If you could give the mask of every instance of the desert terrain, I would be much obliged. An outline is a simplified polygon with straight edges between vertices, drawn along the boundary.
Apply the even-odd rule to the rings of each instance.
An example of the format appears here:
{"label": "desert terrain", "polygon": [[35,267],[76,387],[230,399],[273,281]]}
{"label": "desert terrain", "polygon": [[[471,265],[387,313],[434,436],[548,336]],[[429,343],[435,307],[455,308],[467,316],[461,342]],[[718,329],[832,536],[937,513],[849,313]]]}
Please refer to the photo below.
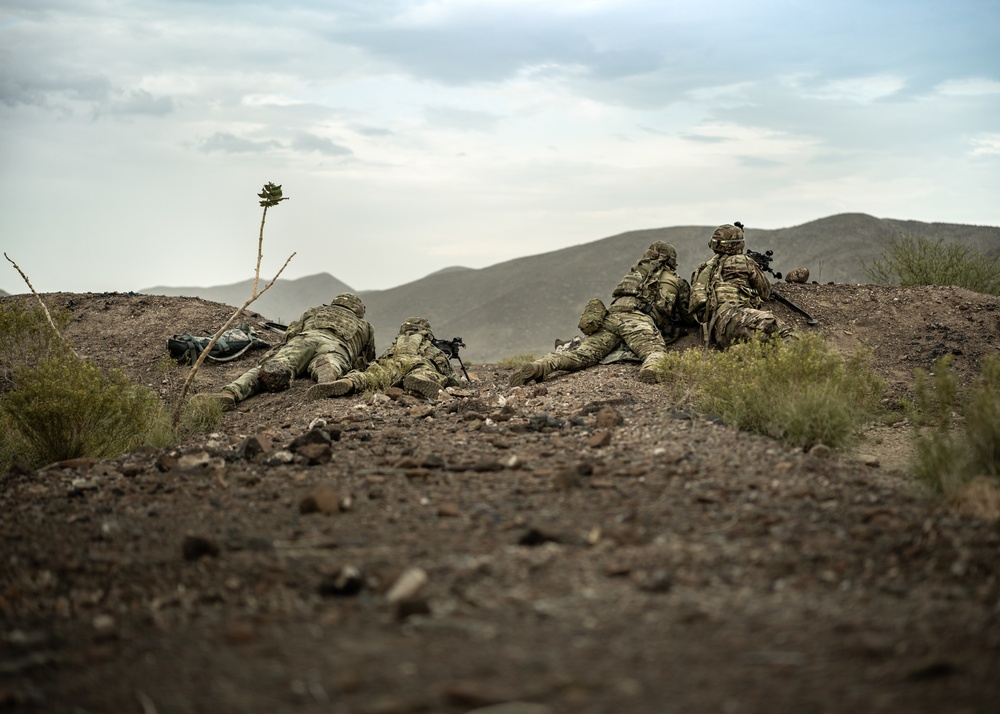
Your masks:
{"label": "desert terrain", "polygon": [[[351,712],[379,714],[492,712],[496,714],[715,712],[996,712],[1000,695],[1000,515],[988,496],[962,504],[943,502],[908,474],[909,425],[874,425],[850,453],[801,452],[670,404],[662,387],[638,382],[634,363],[604,365],[519,389],[506,386],[512,367],[469,363],[472,380],[436,402],[401,393],[306,401],[309,379],[298,379],[287,393],[258,395],[224,414],[220,428],[166,449],[145,449],[104,461],[79,459],[1,476],[0,709],[27,712]],[[803,330],[816,330],[844,353],[866,344],[887,387],[886,406],[892,410],[912,394],[915,370],[950,352],[959,380],[968,384],[986,356],[1000,352],[1000,299],[957,288],[781,284],[779,289],[820,321],[814,328],[777,303],[774,312]],[[48,293],[46,304],[73,313],[65,333],[80,354],[122,370],[169,401],[177,395],[189,369],[166,360],[165,340],[173,334],[216,329],[234,308],[194,298],[115,293]],[[251,358],[202,368],[194,389],[211,392],[254,364]],[[695,334],[673,348],[701,349]],[[250,314],[253,324],[278,317]],[[30,294],[0,298],[27,303]]]}

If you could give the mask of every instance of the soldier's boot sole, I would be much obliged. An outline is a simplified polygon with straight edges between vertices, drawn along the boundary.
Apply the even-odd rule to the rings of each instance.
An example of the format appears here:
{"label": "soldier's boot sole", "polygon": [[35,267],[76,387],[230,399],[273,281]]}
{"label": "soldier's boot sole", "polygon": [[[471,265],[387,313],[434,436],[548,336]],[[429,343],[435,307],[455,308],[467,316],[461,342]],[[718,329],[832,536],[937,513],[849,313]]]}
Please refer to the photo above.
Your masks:
{"label": "soldier's boot sole", "polygon": [[410,391],[416,392],[429,399],[435,399],[442,388],[438,383],[424,378],[413,376],[406,376],[403,381],[403,388]]}
{"label": "soldier's boot sole", "polygon": [[539,382],[543,380],[543,369],[541,365],[533,362],[522,366],[514,372],[509,381],[509,386],[522,386],[529,382],[534,381]]}
{"label": "soldier's boot sole", "polygon": [[354,391],[354,384],[348,379],[341,379],[336,381],[319,383],[310,387],[307,391],[307,398],[311,400],[347,395]]}

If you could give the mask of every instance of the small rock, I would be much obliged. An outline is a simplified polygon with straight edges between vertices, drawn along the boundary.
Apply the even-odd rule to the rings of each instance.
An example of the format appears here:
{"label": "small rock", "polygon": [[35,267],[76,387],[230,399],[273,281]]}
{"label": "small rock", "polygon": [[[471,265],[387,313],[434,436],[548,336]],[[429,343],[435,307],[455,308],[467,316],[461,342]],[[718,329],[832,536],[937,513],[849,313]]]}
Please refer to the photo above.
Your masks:
{"label": "small rock", "polygon": [[791,270],[787,273],[784,280],[789,283],[796,283],[803,284],[808,282],[810,273],[808,269],[808,268],[802,267]]}
{"label": "small rock", "polygon": [[871,454],[859,453],[857,456],[857,460],[869,467],[876,468],[880,466],[880,459],[876,456]]}
{"label": "small rock", "polygon": [[364,576],[360,569],[352,565],[348,565],[341,568],[331,576],[323,578],[319,586],[319,595],[327,597],[331,596],[338,597],[353,596],[361,592],[364,585]]}
{"label": "small rock", "polygon": [[386,599],[391,603],[395,603],[415,597],[426,584],[429,579],[427,574],[422,568],[410,568],[401,574],[389,589],[386,594]]}
{"label": "small rock", "polygon": [[590,435],[587,440],[587,445],[591,448],[599,448],[608,445],[611,440],[611,432],[605,428],[601,430],[597,431]]}
{"label": "small rock", "polygon": [[184,559],[188,561],[194,561],[206,556],[212,556],[214,557],[219,555],[219,547],[211,540],[202,536],[197,536],[189,535],[184,538],[182,545],[182,551]]}
{"label": "small rock", "polygon": [[605,406],[599,410],[595,418],[595,426],[599,429],[608,429],[620,425],[623,421],[621,414],[613,408]]}
{"label": "small rock", "polygon": [[441,503],[437,510],[437,515],[440,517],[458,517],[461,515],[461,511],[458,505],[454,503]]}
{"label": "small rock", "polygon": [[327,514],[342,511],[342,500],[340,496],[330,484],[320,484],[301,500],[299,504],[299,510],[300,514],[321,513]]}
{"label": "small rock", "polygon": [[808,450],[809,455],[819,458],[828,458],[833,454],[833,450],[828,446],[822,443],[817,443]]}
{"label": "small rock", "polygon": [[397,619],[404,620],[414,615],[430,615],[432,611],[428,602],[425,598],[406,598],[395,603],[395,615]]}

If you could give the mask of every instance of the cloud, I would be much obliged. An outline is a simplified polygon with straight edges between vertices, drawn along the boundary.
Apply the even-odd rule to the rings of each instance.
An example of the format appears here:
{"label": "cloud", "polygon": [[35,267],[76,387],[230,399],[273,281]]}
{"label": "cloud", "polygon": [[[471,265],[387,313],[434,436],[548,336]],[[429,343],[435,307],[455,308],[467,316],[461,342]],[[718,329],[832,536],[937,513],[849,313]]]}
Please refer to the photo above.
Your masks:
{"label": "cloud", "polygon": [[984,134],[973,138],[971,155],[976,156],[1000,156],[1000,133],[994,133],[992,134]]}
{"label": "cloud", "polygon": [[171,97],[158,97],[143,89],[137,89],[125,93],[121,96],[111,100],[108,106],[109,113],[121,115],[135,115],[164,116],[173,112],[174,108],[174,103]]}
{"label": "cloud", "polygon": [[465,131],[491,131],[497,127],[502,117],[498,115],[480,111],[476,111],[444,106],[427,106],[424,111],[428,124],[435,129],[455,129]]}
{"label": "cloud", "polygon": [[281,148],[281,144],[277,140],[255,141],[242,138],[227,132],[217,132],[203,141],[201,145],[201,150],[206,153],[220,152],[225,153],[265,153],[277,148]]}
{"label": "cloud", "polygon": [[317,136],[307,132],[298,132],[292,141],[291,148],[296,150],[306,152],[317,152],[329,156],[345,156],[353,154],[352,150],[346,147],[341,146],[335,143],[329,138]]}

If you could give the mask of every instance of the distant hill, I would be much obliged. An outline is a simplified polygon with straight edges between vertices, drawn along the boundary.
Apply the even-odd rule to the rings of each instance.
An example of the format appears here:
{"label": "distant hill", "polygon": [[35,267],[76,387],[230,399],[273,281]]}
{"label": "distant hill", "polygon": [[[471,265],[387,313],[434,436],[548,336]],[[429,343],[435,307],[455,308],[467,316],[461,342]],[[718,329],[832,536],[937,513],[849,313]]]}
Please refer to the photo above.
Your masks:
{"label": "distant hill", "polygon": [[[540,355],[553,348],[554,339],[573,337],[582,306],[593,296],[607,298],[624,273],[652,242],[665,239],[677,248],[680,274],[687,279],[697,264],[711,255],[707,242],[715,226],[686,226],[632,231],[551,252],[519,258],[480,269],[450,267],[407,284],[386,290],[358,292],[368,307],[368,318],[376,328],[378,350],[386,348],[404,319],[417,313],[430,319],[438,338],[462,337],[469,347],[461,354],[471,362],[494,362],[512,354],[529,353]],[[878,257],[891,237],[902,232],[958,242],[990,255],[1000,254],[1000,228],[881,219],[863,214],[840,214],[794,227],[771,230],[746,228],[747,245],[751,250],[774,250],[773,269],[783,272],[801,266],[808,267],[816,282],[856,283],[867,282],[862,264]],[[294,280],[279,280],[252,308],[279,322],[292,320],[310,306],[328,302],[335,294],[352,289],[327,273]],[[250,294],[251,280],[238,284],[213,288],[151,288],[140,292],[163,295],[189,295],[240,306]]]}
{"label": "distant hill", "polygon": [[[251,309],[275,321],[287,323],[297,318],[308,307],[327,303],[338,294],[345,292],[355,292],[350,286],[325,272],[293,280],[280,279],[252,305]],[[154,295],[199,297],[203,299],[236,306],[242,305],[252,293],[253,279],[227,285],[205,288],[193,287],[172,287],[160,286],[143,289],[137,292]],[[258,283],[258,290],[262,289],[268,282],[269,278]]]}

